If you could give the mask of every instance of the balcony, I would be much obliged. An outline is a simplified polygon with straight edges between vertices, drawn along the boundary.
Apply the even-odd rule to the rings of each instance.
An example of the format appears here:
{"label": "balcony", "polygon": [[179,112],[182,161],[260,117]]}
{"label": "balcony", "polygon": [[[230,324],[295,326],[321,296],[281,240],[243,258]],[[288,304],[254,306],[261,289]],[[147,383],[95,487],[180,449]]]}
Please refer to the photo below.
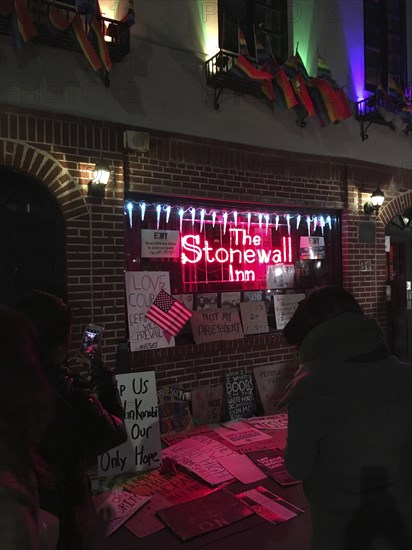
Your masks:
{"label": "balcony", "polygon": [[355,117],[358,121],[360,125],[361,140],[364,141],[368,139],[368,129],[373,124],[378,124],[388,126],[392,131],[399,130],[407,135],[412,131],[412,108],[410,111],[405,109],[405,105],[401,102],[397,101],[385,94],[377,92],[367,98],[355,103]]}
{"label": "balcony", "polygon": [[[53,6],[58,9],[59,15],[69,21],[73,19],[76,13],[80,13],[84,29],[87,35],[89,30],[89,24],[85,12],[77,11],[74,5],[64,3],[57,0],[26,0],[26,4],[31,18],[38,32],[38,36],[33,41],[33,42],[76,52],[83,52],[76,41],[72,38],[70,30],[60,32],[52,30],[48,17],[49,7]],[[103,17],[103,20],[107,28],[107,33],[110,39],[107,43],[110,56],[113,62],[119,62],[130,52],[130,28],[118,21]],[[6,17],[0,15],[0,35],[11,35],[11,15]],[[98,45],[91,40],[94,49],[98,53]]]}

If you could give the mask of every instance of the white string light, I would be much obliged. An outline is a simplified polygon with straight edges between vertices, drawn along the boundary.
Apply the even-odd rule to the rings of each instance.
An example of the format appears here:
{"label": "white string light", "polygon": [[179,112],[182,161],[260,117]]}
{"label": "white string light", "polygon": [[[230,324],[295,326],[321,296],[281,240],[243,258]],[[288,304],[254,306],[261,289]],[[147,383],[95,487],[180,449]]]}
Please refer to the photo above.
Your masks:
{"label": "white string light", "polygon": [[262,225],[262,221],[263,215],[264,214],[260,213],[258,215],[259,229],[261,230]]}
{"label": "white string light", "polygon": [[180,232],[182,232],[182,224],[184,212],[183,208],[180,208],[178,212],[178,213],[180,220]]}
{"label": "white string light", "polygon": [[144,221],[145,214],[146,208],[146,204],[143,202],[139,204],[141,211],[141,220]]}
{"label": "white string light", "polygon": [[237,211],[234,211],[233,214],[235,227],[237,227],[237,221],[238,215]]}
{"label": "white string light", "polygon": [[247,217],[248,229],[248,233],[250,233],[251,216],[251,215],[250,211],[249,213],[248,211]]}
{"label": "white string light", "polygon": [[192,226],[193,228],[194,226],[195,220],[196,210],[193,206],[191,209]]}
{"label": "white string light", "polygon": [[166,225],[169,222],[171,210],[171,206],[169,205],[168,205],[164,207],[164,209],[166,213]]}
{"label": "white string light", "polygon": [[288,231],[288,235],[290,235],[290,215],[288,214],[287,213],[286,218]]}
{"label": "white string light", "polygon": [[130,227],[131,229],[133,225],[132,216],[133,208],[133,204],[130,202],[128,202],[126,206],[127,210],[128,210],[129,222]]}
{"label": "white string light", "polygon": [[308,233],[309,237],[311,233],[311,225],[310,225],[311,223],[310,216],[306,216],[306,220],[308,229]]}
{"label": "white string light", "polygon": [[200,216],[200,232],[202,232],[204,223],[205,211],[204,209],[201,209]]}
{"label": "white string light", "polygon": [[157,230],[159,229],[160,219],[161,210],[161,206],[159,203],[156,207],[157,218],[156,225]]}
{"label": "white string light", "polygon": [[228,214],[225,210],[223,213],[223,233],[226,234],[226,230]]}
{"label": "white string light", "polygon": [[216,211],[213,211],[212,214],[212,225],[213,229],[215,227],[216,217]]}
{"label": "white string light", "polygon": [[296,226],[297,231],[299,228],[300,223],[301,219],[301,216],[300,213],[297,217]]}
{"label": "white string light", "polygon": [[269,214],[265,214],[265,218],[266,226],[266,235],[268,235],[268,231],[269,221],[270,217]]}

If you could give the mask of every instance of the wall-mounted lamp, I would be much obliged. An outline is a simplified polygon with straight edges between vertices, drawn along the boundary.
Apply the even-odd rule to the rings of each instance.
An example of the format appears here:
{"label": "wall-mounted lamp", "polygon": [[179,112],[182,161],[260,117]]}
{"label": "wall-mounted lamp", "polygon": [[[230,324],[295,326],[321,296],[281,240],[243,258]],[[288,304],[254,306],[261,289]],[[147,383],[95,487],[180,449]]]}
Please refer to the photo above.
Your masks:
{"label": "wall-mounted lamp", "polygon": [[108,163],[103,160],[97,161],[93,170],[94,176],[92,180],[88,183],[88,189],[89,197],[99,198],[103,198],[105,193],[105,188],[109,180],[112,171]]}
{"label": "wall-mounted lamp", "polygon": [[384,201],[385,197],[384,193],[378,187],[371,195],[370,201],[367,201],[364,205],[364,210],[365,214],[372,215],[374,212],[377,216],[380,206],[381,207]]}

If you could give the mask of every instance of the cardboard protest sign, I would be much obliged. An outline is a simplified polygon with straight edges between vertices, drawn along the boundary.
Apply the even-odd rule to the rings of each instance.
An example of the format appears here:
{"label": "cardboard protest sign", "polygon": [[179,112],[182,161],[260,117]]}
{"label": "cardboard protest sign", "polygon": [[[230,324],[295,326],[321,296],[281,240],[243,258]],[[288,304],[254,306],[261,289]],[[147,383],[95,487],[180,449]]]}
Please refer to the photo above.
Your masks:
{"label": "cardboard protest sign", "polygon": [[225,340],[233,340],[243,338],[243,331],[238,312],[236,308],[226,308],[222,309],[213,309],[205,311],[200,310],[194,311],[190,321],[194,340],[196,344]]}
{"label": "cardboard protest sign", "polygon": [[175,339],[169,335],[165,336],[164,331],[156,324],[145,317],[148,310],[161,290],[170,294],[170,281],[168,272],[136,272],[125,272],[126,297],[130,347],[130,352],[173,347],[175,344]]}
{"label": "cardboard protest sign", "polygon": [[298,367],[297,361],[292,361],[260,366],[254,369],[253,372],[260,399],[262,403],[265,414],[270,415],[275,413],[277,404],[284,395],[286,386],[292,379]]}
{"label": "cardboard protest sign", "polygon": [[223,386],[219,385],[214,387],[204,386],[192,390],[192,411],[194,422],[198,425],[220,422],[222,409],[223,397]]}
{"label": "cardboard protest sign", "polygon": [[232,420],[234,420],[251,416],[255,416],[256,412],[256,403],[254,395],[254,386],[251,372],[244,370],[227,373],[225,375],[225,385],[229,415]]}
{"label": "cardboard protest sign", "polygon": [[109,536],[117,529],[140,508],[149,501],[151,497],[147,496],[140,496],[129,492],[116,490],[110,493],[108,497],[101,505],[97,507],[97,512],[104,511],[102,510],[109,511],[109,522],[106,531],[106,536]]}
{"label": "cardboard protest sign", "polygon": [[273,479],[282,486],[287,486],[301,483],[301,481],[297,480],[290,475],[285,466],[283,455],[283,451],[279,450],[267,449],[259,451],[247,453],[247,455],[265,474]]}
{"label": "cardboard protest sign", "polygon": [[143,229],[141,232],[141,258],[179,258],[180,251],[179,248],[179,239],[180,235],[179,231],[171,230],[153,230]]}
{"label": "cardboard protest sign", "polygon": [[268,317],[267,319],[266,309],[264,301],[258,302],[244,302],[240,303],[240,309],[244,334],[256,334],[269,332]]}
{"label": "cardboard protest sign", "polygon": [[200,435],[189,438],[167,448],[162,451],[162,455],[163,459],[169,458],[191,471],[211,485],[218,485],[224,482],[233,480],[233,476],[216,461],[221,457],[236,453],[223,444],[209,437]]}
{"label": "cardboard protest sign", "polygon": [[190,393],[180,388],[172,386],[162,386],[157,390],[157,394],[159,413],[160,431],[162,435],[189,431],[193,428],[193,424],[188,401],[190,397]]}
{"label": "cardboard protest sign", "polygon": [[287,413],[282,413],[278,414],[264,416],[252,417],[244,420],[247,423],[260,430],[280,430],[287,429],[288,421],[288,417]]}
{"label": "cardboard protest sign", "polygon": [[161,466],[161,445],[156,390],[155,375],[153,371],[140,373],[119,374],[116,378],[125,416],[125,422],[128,438],[125,443],[106,452],[98,457],[98,468],[99,476],[105,476],[127,472],[147,470]]}
{"label": "cardboard protest sign", "polygon": [[212,493],[207,496],[161,510],[158,513],[161,519],[184,541],[205,533],[227,526],[248,516],[253,513],[249,507],[227,490],[222,489]]}
{"label": "cardboard protest sign", "polygon": [[299,302],[305,299],[305,294],[302,294],[277,294],[273,295],[276,323],[276,328],[281,331],[286,325],[292,317],[297,307]]}

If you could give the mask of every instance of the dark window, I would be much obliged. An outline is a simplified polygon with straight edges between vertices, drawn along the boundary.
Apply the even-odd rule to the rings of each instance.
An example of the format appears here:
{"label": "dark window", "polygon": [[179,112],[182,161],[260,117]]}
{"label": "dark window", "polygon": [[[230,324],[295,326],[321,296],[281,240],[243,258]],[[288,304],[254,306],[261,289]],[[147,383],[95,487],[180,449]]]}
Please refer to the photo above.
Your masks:
{"label": "dark window", "polygon": [[406,32],[405,25],[406,13],[405,0],[364,0],[364,39],[365,61],[365,89],[373,91],[381,84],[386,90],[388,86],[388,80],[391,76],[398,85],[404,88],[406,84]]}
{"label": "dark window", "polygon": [[287,2],[283,0],[219,0],[219,44],[222,49],[237,53],[239,52],[239,28],[245,36],[250,57],[254,59],[256,55],[255,46],[255,30],[266,35],[269,44],[276,59],[281,63],[285,61],[288,55],[288,47]]}

